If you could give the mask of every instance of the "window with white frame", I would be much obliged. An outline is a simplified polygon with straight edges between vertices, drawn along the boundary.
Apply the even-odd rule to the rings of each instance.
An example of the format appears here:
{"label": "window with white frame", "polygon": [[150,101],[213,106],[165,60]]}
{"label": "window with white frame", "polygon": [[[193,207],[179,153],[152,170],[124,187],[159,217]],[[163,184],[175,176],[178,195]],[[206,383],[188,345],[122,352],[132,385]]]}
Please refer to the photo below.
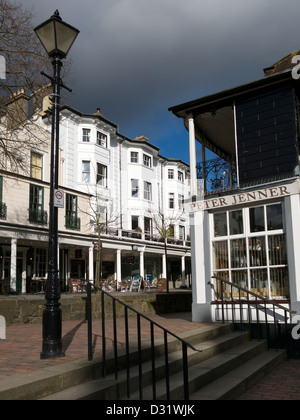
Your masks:
{"label": "window with white frame", "polygon": [[181,240],[185,240],[185,227],[180,225],[179,228],[179,239]]}
{"label": "window with white frame", "polygon": [[90,181],[90,161],[82,161],[82,182],[86,182],[89,183]]}
{"label": "window with white frame", "polygon": [[82,131],[82,141],[85,142],[90,142],[91,136],[91,129],[89,129],[83,128]]}
{"label": "window with white frame", "polygon": [[180,171],[178,171],[178,181],[180,182],[184,182],[184,173]]}
{"label": "window with white frame", "polygon": [[175,194],[173,193],[169,193],[169,209],[174,209],[175,205]]}
{"label": "window with white frame", "polygon": [[133,163],[138,163],[138,152],[136,152],[132,151],[130,154],[130,162]]}
{"label": "window with white frame", "polygon": [[97,163],[97,173],[96,180],[97,184],[103,186],[101,187],[107,188],[107,166],[103,165],[104,164]]}
{"label": "window with white frame", "polygon": [[179,210],[183,210],[184,206],[184,195],[178,194],[178,208]]}
{"label": "window with white frame", "polygon": [[97,144],[102,147],[107,148],[107,135],[106,135],[99,131],[97,131]]}
{"label": "window with white frame", "polygon": [[151,163],[151,157],[145,154],[143,154],[143,165],[149,168],[151,168],[152,164]]}
{"label": "window with white frame", "polygon": [[139,180],[137,179],[131,179],[131,197],[136,198],[138,198],[139,194]]}
{"label": "window with white frame", "polygon": [[284,231],[282,203],[263,205],[231,211],[222,212],[213,214],[214,231],[213,236],[213,257],[215,274],[222,278],[270,299],[290,298],[287,253],[286,235]]}
{"label": "window with white frame", "polygon": [[152,187],[151,183],[144,181],[144,199],[150,201],[152,200]]}
{"label": "window with white frame", "polygon": [[174,169],[168,169],[168,179],[172,179],[170,180],[174,179]]}

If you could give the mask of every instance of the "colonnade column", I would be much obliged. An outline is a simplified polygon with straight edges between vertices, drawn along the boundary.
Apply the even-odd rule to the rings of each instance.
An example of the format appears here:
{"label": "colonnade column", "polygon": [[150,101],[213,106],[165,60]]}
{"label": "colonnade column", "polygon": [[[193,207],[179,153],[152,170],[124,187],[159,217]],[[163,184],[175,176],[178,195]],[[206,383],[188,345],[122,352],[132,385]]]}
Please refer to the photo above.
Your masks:
{"label": "colonnade column", "polygon": [[143,277],[144,280],[144,251],[140,251],[140,276]]}
{"label": "colonnade column", "polygon": [[117,266],[116,274],[117,285],[121,284],[122,279],[121,266],[121,251],[122,250],[118,249],[116,254],[117,260],[116,268]]}
{"label": "colonnade column", "polygon": [[95,247],[91,246],[89,248],[89,276],[88,281],[92,283],[94,283],[94,248]]}
{"label": "colonnade column", "polygon": [[162,276],[163,278],[167,278],[167,269],[166,260],[166,256],[164,253],[162,256]]}
{"label": "colonnade column", "polygon": [[182,278],[182,287],[186,287],[186,273],[185,260],[185,256],[182,256],[181,260],[181,264]]}
{"label": "colonnade column", "polygon": [[16,292],[17,283],[16,285],[17,278],[16,280],[17,272],[17,239],[13,239],[15,238],[11,239],[11,257],[10,276],[10,289],[14,292]]}
{"label": "colonnade column", "polygon": [[190,165],[190,169],[191,191],[191,196],[197,196],[197,181],[196,160],[196,154],[195,133],[195,129],[194,120],[193,116],[189,116],[188,120],[189,138],[189,149]]}

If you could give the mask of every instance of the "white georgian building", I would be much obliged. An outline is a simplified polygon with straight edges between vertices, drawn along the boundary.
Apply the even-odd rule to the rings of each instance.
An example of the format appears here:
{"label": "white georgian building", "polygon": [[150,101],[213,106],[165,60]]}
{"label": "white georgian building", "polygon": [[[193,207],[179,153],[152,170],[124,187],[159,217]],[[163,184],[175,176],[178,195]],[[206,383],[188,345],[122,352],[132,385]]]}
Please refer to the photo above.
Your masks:
{"label": "white georgian building", "polygon": [[[113,275],[118,280],[131,277],[137,274],[154,279],[169,276],[170,286],[179,287],[189,280],[190,268],[190,250],[188,216],[182,204],[187,195],[189,182],[188,175],[189,167],[181,161],[162,157],[158,148],[154,146],[143,136],[132,140],[118,133],[118,127],[100,114],[85,115],[68,107],[64,107],[61,112],[60,130],[59,187],[64,193],[64,208],[59,208],[59,268],[62,292],[68,289],[68,279],[74,277],[94,280],[97,231],[94,219],[94,209],[101,213],[102,221],[106,220],[106,229],[101,235],[101,270],[103,278]],[[6,292],[29,293],[40,290],[47,277],[48,217],[50,162],[49,152],[51,125],[51,120],[46,113],[35,114],[35,127],[27,132],[37,129],[36,137],[47,139],[21,151],[23,168],[16,170],[8,166],[0,174],[0,293]],[[156,226],[162,213],[166,222],[173,225],[173,237],[168,238],[168,256],[166,265],[164,246]],[[30,98],[23,94],[15,97],[15,101],[22,101],[22,110]],[[3,117],[1,121],[5,130],[8,121]],[[25,133],[20,124],[19,139]]]}

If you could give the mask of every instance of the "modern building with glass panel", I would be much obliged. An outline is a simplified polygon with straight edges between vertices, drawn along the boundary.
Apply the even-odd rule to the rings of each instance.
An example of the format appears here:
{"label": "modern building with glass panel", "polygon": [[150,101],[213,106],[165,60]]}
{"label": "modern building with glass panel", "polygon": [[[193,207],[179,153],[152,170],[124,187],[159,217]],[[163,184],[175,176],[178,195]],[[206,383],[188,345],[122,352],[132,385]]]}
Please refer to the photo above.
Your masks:
{"label": "modern building with glass panel", "polygon": [[[258,80],[169,108],[175,115],[182,119],[189,133],[192,194],[188,204],[191,222],[193,297],[193,321],[208,321],[216,319],[215,298],[218,293],[213,278],[218,277],[293,310],[300,313],[300,201],[299,158],[299,110],[300,88],[299,81],[293,77],[292,62],[294,53],[264,71],[264,77]],[[196,163],[195,140],[202,144],[202,161]],[[235,289],[228,285],[222,298],[231,299]],[[202,178],[203,195],[197,189],[197,179]],[[214,159],[206,160],[207,150],[216,155]]]}

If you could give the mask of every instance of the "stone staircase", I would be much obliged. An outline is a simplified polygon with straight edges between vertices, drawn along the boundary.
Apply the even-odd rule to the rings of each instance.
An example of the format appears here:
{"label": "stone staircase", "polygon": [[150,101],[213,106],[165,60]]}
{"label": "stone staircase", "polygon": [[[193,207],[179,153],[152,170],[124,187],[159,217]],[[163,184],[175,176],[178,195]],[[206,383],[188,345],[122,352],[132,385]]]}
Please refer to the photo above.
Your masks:
{"label": "stone staircase", "polygon": [[[179,334],[179,336],[203,352],[188,351],[190,400],[204,400],[235,399],[261,378],[285,359],[285,351],[267,350],[266,341],[250,341],[248,333],[244,332],[233,331],[232,326],[228,324],[211,324],[195,330]],[[44,383],[41,377],[36,379],[30,388],[24,384],[14,396],[21,399],[60,400],[140,400],[139,384],[138,352],[133,350],[130,356],[130,398],[127,393],[126,358],[120,351],[118,380],[113,372],[113,360],[107,360],[107,373],[104,379],[101,374],[102,370],[101,359],[90,362],[85,361],[60,365],[54,369],[52,374],[48,371]],[[170,400],[183,400],[183,391],[182,354],[178,341],[174,338],[169,341]],[[156,398],[161,401],[166,399],[164,343],[157,340],[155,348],[155,373],[157,382],[156,391]],[[142,398],[149,401],[153,401],[152,380],[152,370],[150,346],[144,343],[142,350],[143,363],[142,368]],[[34,390],[35,395],[28,395],[29,389]],[[0,401],[3,396],[0,386]]]}

